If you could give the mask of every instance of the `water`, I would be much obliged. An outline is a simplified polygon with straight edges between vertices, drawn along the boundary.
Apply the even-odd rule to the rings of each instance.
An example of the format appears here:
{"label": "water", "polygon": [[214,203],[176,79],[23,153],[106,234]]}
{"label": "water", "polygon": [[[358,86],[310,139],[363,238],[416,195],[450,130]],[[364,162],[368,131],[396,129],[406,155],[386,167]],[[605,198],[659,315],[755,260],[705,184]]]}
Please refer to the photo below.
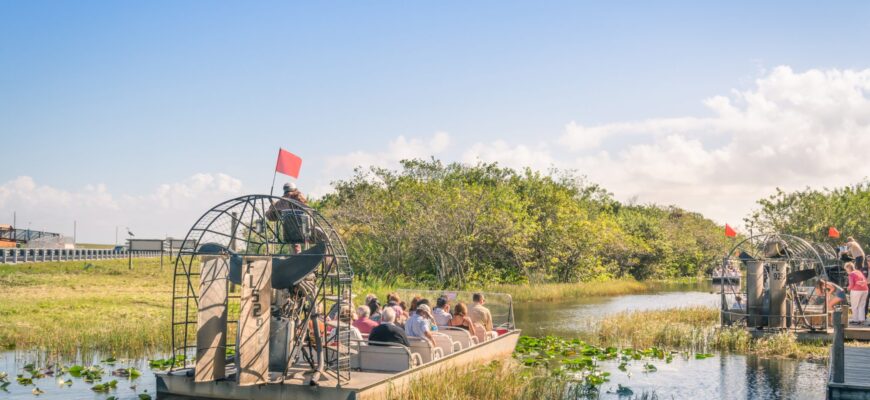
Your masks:
{"label": "water", "polygon": [[[636,395],[655,392],[659,399],[682,399],[686,398],[713,399],[824,399],[828,366],[822,363],[782,359],[762,359],[750,355],[718,354],[714,357],[702,360],[678,356],[670,363],[654,361],[657,372],[644,372],[644,361],[634,361],[624,373],[617,368],[618,362],[611,361],[601,362],[602,370],[611,372],[610,381],[602,386],[601,399],[618,399],[616,392],[618,385],[628,386]],[[553,303],[528,303],[515,305],[516,324],[527,335],[555,335],[570,338],[581,337],[590,332],[598,320],[607,315],[620,312],[700,306],[718,307],[720,299],[718,288],[707,284],[661,286],[658,293],[611,297],[589,298]]]}
{"label": "water", "polygon": [[[619,385],[627,386],[637,395],[647,392],[655,392],[660,399],[700,398],[705,399],[824,399],[827,367],[821,363],[781,359],[760,359],[755,356],[718,354],[714,357],[701,360],[678,356],[670,363],[654,361],[657,371],[648,373],[643,371],[645,361],[633,361],[625,372],[618,370],[616,361],[601,362],[602,369],[611,373],[610,380],[602,386],[601,399],[619,399],[615,392]],[[718,306],[719,295],[712,286],[704,284],[661,286],[659,293],[598,298],[589,298],[553,303],[530,303],[514,305],[517,324],[526,334],[577,337],[589,332],[597,320],[606,315],[619,312],[694,306]],[[102,382],[118,379],[117,389],[105,394],[95,393],[90,388],[94,385],[85,383],[79,378],[63,377],[74,381],[71,387],[59,386],[55,376],[35,380],[35,385],[45,392],[38,399],[73,399],[106,400],[110,395],[122,399],[138,399],[138,395],[146,392],[153,395],[155,388],[155,379],[145,360],[120,360],[113,366],[103,365],[106,370]],[[34,386],[22,386],[15,381],[16,374],[24,373],[22,366],[34,362],[45,364],[44,356],[34,352],[0,352],[0,372],[8,372],[11,384],[7,387],[8,393],[0,391],[0,399],[36,399],[31,392]],[[135,380],[111,376],[111,370],[124,367],[136,367],[144,373]],[[66,365],[77,364],[89,365],[98,364],[102,357],[98,354],[75,360],[66,360]]]}
{"label": "water", "polygon": [[[31,351],[9,351],[0,353],[0,373],[5,372],[10,376],[6,377],[10,383],[6,388],[6,392],[0,391],[0,399],[75,399],[104,400],[113,395],[118,399],[139,399],[139,394],[147,394],[155,398],[155,377],[149,368],[147,360],[143,359],[129,360],[117,360],[112,366],[99,361],[104,358],[98,354],[88,357],[78,357],[72,360],[66,360],[60,365],[101,365],[105,370],[102,376],[102,380],[91,383],[86,383],[80,378],[75,378],[66,373],[62,376],[63,381],[72,380],[72,386],[58,384],[58,376],[46,376],[45,378],[35,379],[33,385],[24,386],[16,382],[16,376],[21,373],[26,377],[31,377],[30,373],[23,370],[24,366],[31,363],[42,366],[55,361],[45,359],[45,355]],[[142,376],[132,379],[112,375],[112,371],[119,368],[129,368],[133,367],[142,372]],[[97,393],[90,389],[96,384],[109,382],[114,379],[118,381],[117,387],[107,393]],[[37,397],[31,392],[36,387],[45,392]]]}
{"label": "water", "polygon": [[594,297],[551,303],[528,302],[515,304],[514,310],[517,327],[523,330],[524,334],[533,336],[546,335],[554,335],[570,338],[577,337],[578,333],[589,332],[603,316],[626,311],[640,311],[656,309],[667,309],[697,306],[718,307],[720,297],[719,292],[713,293],[713,288],[707,284],[682,284],[680,285],[663,285],[657,293],[608,297]]}

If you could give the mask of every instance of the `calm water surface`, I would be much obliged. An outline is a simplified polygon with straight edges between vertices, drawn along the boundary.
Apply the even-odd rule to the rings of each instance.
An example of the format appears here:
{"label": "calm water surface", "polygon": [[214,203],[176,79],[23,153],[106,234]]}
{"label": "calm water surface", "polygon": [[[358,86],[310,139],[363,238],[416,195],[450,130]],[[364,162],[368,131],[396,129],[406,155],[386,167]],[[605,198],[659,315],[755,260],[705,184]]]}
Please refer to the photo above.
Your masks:
{"label": "calm water surface", "polygon": [[[635,361],[626,372],[618,370],[616,362],[602,362],[602,369],[612,373],[610,381],[602,386],[601,399],[617,399],[615,392],[618,385],[629,386],[636,395],[653,391],[662,399],[824,399],[827,370],[825,364],[790,360],[764,360],[751,356],[721,354],[708,359],[700,360],[678,356],[670,363],[655,360],[656,372],[649,373],[643,372],[644,361]],[[718,306],[719,297],[715,287],[705,284],[662,286],[658,293],[599,298],[588,298],[556,303],[518,304],[515,311],[518,326],[530,335],[558,335],[568,337],[578,337],[589,331],[602,316],[618,312],[694,306]],[[154,394],[155,380],[146,359],[134,360],[120,360],[113,366],[106,366],[103,381],[118,380],[117,389],[107,394],[94,393],[90,388],[94,386],[74,377],[72,387],[58,386],[56,376],[35,380],[36,386],[45,392],[38,399],[86,399],[103,400],[112,395],[120,399],[137,399],[140,393]],[[44,357],[34,352],[0,352],[0,372],[8,372],[11,383],[7,392],[0,391],[0,399],[37,399],[31,392],[35,386],[21,386],[15,380],[16,374],[25,373],[21,368],[31,362],[44,363]],[[142,376],[134,380],[111,376],[111,369],[135,367],[143,372]],[[66,361],[66,365],[76,364],[97,365],[104,356],[94,355]]]}

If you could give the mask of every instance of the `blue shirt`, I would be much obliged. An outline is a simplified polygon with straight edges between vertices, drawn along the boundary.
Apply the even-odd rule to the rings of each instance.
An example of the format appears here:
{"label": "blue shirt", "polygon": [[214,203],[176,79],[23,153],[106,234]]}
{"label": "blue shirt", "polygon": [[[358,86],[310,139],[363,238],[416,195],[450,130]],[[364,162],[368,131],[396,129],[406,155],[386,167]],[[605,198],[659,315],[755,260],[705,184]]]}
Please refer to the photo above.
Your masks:
{"label": "blue shirt", "polygon": [[428,319],[423,317],[416,313],[413,313],[408,319],[405,323],[405,331],[407,336],[416,337],[425,337],[425,332],[430,331],[430,327],[431,323]]}

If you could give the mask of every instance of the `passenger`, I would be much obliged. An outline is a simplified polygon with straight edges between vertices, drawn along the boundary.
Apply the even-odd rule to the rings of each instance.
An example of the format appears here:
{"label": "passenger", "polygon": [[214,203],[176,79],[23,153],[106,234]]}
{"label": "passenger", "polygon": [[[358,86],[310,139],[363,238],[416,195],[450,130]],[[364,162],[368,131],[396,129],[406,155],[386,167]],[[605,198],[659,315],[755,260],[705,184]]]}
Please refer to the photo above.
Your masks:
{"label": "passenger", "polygon": [[380,304],[376,298],[369,301],[368,305],[370,312],[370,319],[376,322],[380,322],[381,314],[381,308]]}
{"label": "passenger", "polygon": [[731,308],[735,310],[744,310],[745,306],[742,301],[742,297],[740,295],[736,295],[738,296],[735,296],[735,301],[732,306]]}
{"label": "passenger", "polygon": [[378,325],[378,323],[369,318],[370,310],[368,306],[360,306],[357,310],[358,318],[353,321],[353,326],[357,328],[362,334],[369,334],[372,330],[372,329]]}
{"label": "passenger", "polygon": [[431,331],[432,318],[430,307],[425,304],[421,304],[405,323],[405,332],[408,337],[413,337],[426,338],[433,346],[437,346]]}
{"label": "passenger", "polygon": [[387,299],[388,300],[387,305],[388,307],[392,307],[396,313],[397,318],[403,314],[403,310],[400,304],[401,300],[396,292],[388,294]]}
{"label": "passenger", "polygon": [[410,316],[406,303],[403,301],[399,302],[400,312],[397,317],[397,321],[399,324],[404,326],[404,323]]}
{"label": "passenger", "polygon": [[472,321],[468,316],[467,308],[465,304],[459,301],[454,308],[454,311],[451,319],[448,324],[448,326],[460,328],[464,329],[470,332],[471,336],[476,338],[476,331],[474,325]]}
{"label": "passenger", "polygon": [[411,310],[416,310],[419,305],[420,300],[422,300],[422,297],[420,296],[414,296],[411,301],[410,306],[408,309]]}
{"label": "passenger", "polygon": [[866,302],[868,294],[868,285],[865,277],[860,271],[855,268],[855,264],[849,262],[843,265],[848,274],[849,285],[848,286],[850,298],[850,302],[852,314],[849,323],[852,324],[864,324],[866,319]]}
{"label": "passenger", "polygon": [[826,306],[826,311],[831,310],[838,304],[845,302],[846,298],[846,294],[843,288],[829,281],[824,280],[820,279],[817,285],[818,289],[824,293],[830,296]]}
{"label": "passenger", "polygon": [[387,307],[382,311],[381,320],[381,324],[371,330],[369,337],[370,344],[375,345],[383,345],[378,343],[370,343],[375,342],[395,343],[410,347],[407,337],[404,330],[395,325],[396,311],[391,307]]}
{"label": "passenger", "polygon": [[474,304],[470,308],[468,314],[469,317],[473,323],[480,323],[488,331],[493,331],[493,324],[490,310],[484,306],[486,302],[484,295],[481,293],[474,293],[472,299]]}
{"label": "passenger", "polygon": [[328,335],[327,344],[338,341],[337,334],[340,330],[348,332],[349,337],[351,341],[359,341],[363,340],[360,330],[352,324],[353,320],[355,319],[353,313],[349,307],[343,306],[339,313],[338,319],[341,329],[332,329],[329,336]]}
{"label": "passenger", "polygon": [[449,302],[446,297],[442,296],[437,299],[436,303],[436,307],[433,311],[434,322],[438,326],[448,326],[452,316],[449,312],[450,308]]}
{"label": "passenger", "polygon": [[371,294],[367,294],[364,305],[365,304],[368,305],[372,300],[376,300],[377,298],[378,297],[374,294],[370,293]]}

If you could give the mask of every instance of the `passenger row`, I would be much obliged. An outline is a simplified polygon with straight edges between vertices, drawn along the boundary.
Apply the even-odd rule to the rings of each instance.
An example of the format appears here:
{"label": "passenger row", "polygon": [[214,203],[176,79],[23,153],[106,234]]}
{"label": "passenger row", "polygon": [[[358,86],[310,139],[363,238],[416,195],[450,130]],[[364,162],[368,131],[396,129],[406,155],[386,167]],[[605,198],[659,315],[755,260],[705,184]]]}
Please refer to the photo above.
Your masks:
{"label": "passenger row", "polygon": [[395,292],[387,297],[387,305],[382,308],[374,294],[366,297],[366,306],[359,307],[351,318],[341,318],[353,321],[350,326],[350,339],[356,343],[357,353],[352,359],[352,368],[373,371],[397,372],[436,360],[499,336],[494,330],[491,313],[484,305],[486,301],[484,294],[476,293],[472,296],[472,304],[469,308],[462,302],[457,302],[452,308],[447,296],[438,297],[433,311],[428,299],[417,297],[413,298],[408,308]]}

